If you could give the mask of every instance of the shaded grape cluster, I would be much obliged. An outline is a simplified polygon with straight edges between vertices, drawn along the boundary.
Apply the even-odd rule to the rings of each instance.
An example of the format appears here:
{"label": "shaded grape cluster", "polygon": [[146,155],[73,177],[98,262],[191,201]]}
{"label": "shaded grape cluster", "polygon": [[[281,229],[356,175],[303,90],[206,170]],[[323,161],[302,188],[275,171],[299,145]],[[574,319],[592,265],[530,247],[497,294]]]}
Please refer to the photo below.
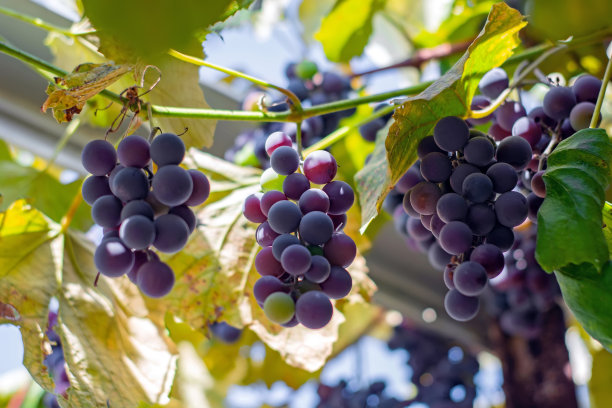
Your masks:
{"label": "shaded grape cluster", "polygon": [[479,370],[479,363],[475,356],[466,349],[461,347],[433,332],[403,324],[394,328],[394,333],[388,343],[390,349],[404,349],[409,352],[409,358],[407,363],[412,369],[411,382],[417,386],[417,394],[413,401],[423,403],[431,407],[444,407],[465,408],[472,407],[476,396],[476,387],[474,381],[474,376]]}
{"label": "shaded grape cluster", "polygon": [[393,397],[386,396],[385,393],[386,384],[381,381],[374,382],[365,388],[354,390],[349,387],[347,382],[343,380],[334,386],[327,385],[322,383],[318,383],[317,393],[319,398],[319,402],[316,408],[343,408],[364,407],[397,408],[406,406],[404,403]]}
{"label": "shaded grape cluster", "polygon": [[[327,71],[319,72],[315,64],[305,61],[300,63],[292,63],[288,65],[285,72],[288,82],[287,88],[291,91],[300,99],[303,106],[314,106],[347,98],[352,91],[349,78],[333,71]],[[295,122],[285,123],[265,123],[260,127],[243,132],[236,137],[234,144],[225,154],[225,159],[240,165],[248,165],[267,169],[270,165],[270,159],[265,147],[267,136],[271,133],[280,131],[288,135],[295,144],[297,129]],[[345,110],[308,118],[303,121],[301,129],[302,139],[302,146],[309,147],[337,128],[341,119],[351,115],[356,111],[352,108]],[[243,109],[248,110],[259,109],[256,104],[263,94],[258,91],[254,91],[245,98]],[[285,99],[274,99],[267,108],[268,111],[283,111],[288,110],[289,106]]]}
{"label": "shaded grape cluster", "polygon": [[[271,168],[264,172],[261,183],[264,192],[252,194],[245,199],[243,213],[248,220],[259,224],[256,233],[256,239],[261,248],[255,259],[255,266],[261,277],[254,285],[254,297],[271,321],[289,327],[301,324],[311,329],[323,328],[332,319],[333,309],[331,300],[345,297],[351,291],[352,279],[346,268],[352,263],[356,255],[356,244],[343,231],[347,219],[346,214],[354,202],[353,189],[345,181],[335,180],[337,164],[333,156],[325,151],[314,151],[301,163],[298,152],[292,147],[292,139],[284,132],[274,132],[267,138],[265,146],[270,158]],[[312,184],[321,185],[323,188],[313,188]]]}
{"label": "shaded grape cluster", "polygon": [[[189,207],[200,205],[208,198],[210,187],[207,177],[198,170],[186,170],[179,166],[185,156],[185,144],[176,134],[162,133],[149,142],[145,139],[134,135],[124,138],[116,149],[106,140],[95,140],[88,143],[82,151],[82,164],[92,175],[85,180],[82,187],[83,199],[92,206],[91,212],[94,222],[104,228],[104,235],[94,254],[94,262],[100,274],[110,277],[127,276],[145,295],[155,298],[164,296],[170,292],[174,284],[175,278],[173,271],[151,248],[163,253],[175,253],[184,247],[196,226],[196,216]],[[156,163],[157,171],[153,173],[151,162]]]}
{"label": "shaded grape cluster", "polygon": [[515,241],[511,249],[505,253],[505,271],[492,283],[491,300],[488,304],[487,311],[499,320],[500,327],[507,335],[516,335],[528,339],[537,338],[541,333],[544,314],[555,304],[561,293],[554,274],[548,274],[540,266],[535,259],[536,237],[536,228],[533,224],[526,228],[516,229],[515,234]]}
{"label": "shaded grape cluster", "polygon": [[54,331],[54,327],[57,323],[57,312],[50,311],[48,314],[48,326],[45,334],[51,343],[52,350],[50,354],[45,357],[44,364],[47,368],[52,378],[55,385],[54,394],[46,392],[43,398],[43,403],[46,408],[60,408],[56,394],[65,397],[70,384],[67,374],[65,361],[61,341],[59,335]]}

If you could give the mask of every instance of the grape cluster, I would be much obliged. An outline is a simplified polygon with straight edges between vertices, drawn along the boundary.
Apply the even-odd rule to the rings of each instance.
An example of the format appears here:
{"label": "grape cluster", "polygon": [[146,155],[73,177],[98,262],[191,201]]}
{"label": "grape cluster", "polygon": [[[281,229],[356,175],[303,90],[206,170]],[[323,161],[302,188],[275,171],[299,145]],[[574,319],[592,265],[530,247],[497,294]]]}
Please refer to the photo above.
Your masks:
{"label": "grape cluster", "polygon": [[[436,124],[432,135],[422,139],[417,148],[419,160],[403,175],[385,202],[385,207],[394,217],[397,229],[408,236],[408,242],[414,248],[428,252],[429,261],[434,267],[444,270],[444,281],[449,289],[444,306],[451,317],[461,321],[472,319],[479,310],[480,303],[477,296],[485,290],[489,279],[498,276],[504,268],[504,253],[516,245],[513,229],[528,219],[532,222],[537,223],[537,213],[546,195],[543,177],[546,167],[546,158],[560,140],[571,136],[576,130],[588,127],[601,82],[588,74],[578,77],[572,87],[552,86],[544,98],[542,106],[533,109],[528,113],[518,101],[507,100],[489,117],[464,121],[456,117],[445,117]],[[509,81],[504,70],[497,68],[484,75],[479,85],[482,95],[477,95],[472,102],[472,109],[481,109],[487,106],[508,87]],[[492,120],[487,135],[468,127],[483,125]],[[538,274],[533,267],[530,273]]]}
{"label": "grape cluster", "polygon": [[[254,297],[270,320],[286,327],[293,327],[299,323],[310,329],[322,329],[331,319],[334,310],[330,299],[344,298],[352,288],[352,277],[346,269],[356,257],[356,246],[352,239],[342,231],[346,223],[346,213],[354,202],[354,192],[346,182],[334,180],[337,170],[337,164],[333,156],[325,151],[316,151],[307,156],[303,163],[303,172],[298,172],[301,163],[298,153],[292,146],[292,139],[286,133],[274,132],[267,139],[265,145],[272,166],[262,176],[262,186],[265,192],[250,195],[245,199],[243,213],[248,220],[259,224],[256,233],[257,242],[262,248],[255,258],[255,267],[262,276],[254,285]],[[324,186],[321,188],[312,188],[311,183]]]}
{"label": "grape cluster", "polygon": [[548,274],[540,267],[535,258],[536,234],[536,229],[533,224],[528,227],[515,230],[515,241],[512,247],[505,255],[506,268],[502,274],[492,282],[491,300],[487,309],[499,322],[500,326],[504,332],[510,335],[517,335],[527,339],[531,339],[540,336],[544,315],[555,303],[561,293],[554,274]]}
{"label": "grape cluster", "polygon": [[[164,253],[172,253],[182,250],[196,226],[196,216],[189,207],[202,204],[208,197],[210,190],[209,180],[198,170],[186,170],[179,166],[185,156],[185,144],[176,134],[162,133],[154,138],[150,144],[146,139],[134,135],[124,138],[116,149],[106,140],[95,140],[88,143],[82,151],[82,164],[92,175],[85,180],[82,187],[83,199],[92,206],[91,212],[94,222],[104,228],[104,236],[94,255],[95,265],[101,274],[110,277],[116,277],[127,274],[130,280],[138,286],[145,295],[155,298],[164,296],[170,292],[176,279],[171,268],[157,257],[151,246]],[[157,172],[153,174],[151,160],[157,165]]]}
{"label": "grape cluster", "polygon": [[392,397],[389,397],[384,394],[386,385],[383,381],[376,381],[362,389],[352,390],[346,381],[342,380],[336,386],[330,386],[319,382],[317,390],[319,401],[316,408],[342,408],[365,407],[392,408],[396,408],[405,407],[404,403]]}
{"label": "grape cluster", "polygon": [[214,337],[220,341],[227,344],[232,344],[237,342],[240,338],[242,334],[242,330],[238,328],[232,326],[226,323],[227,322],[215,322],[209,325],[209,329],[210,329]]}
{"label": "grape cluster", "polygon": [[43,399],[43,403],[46,408],[60,408],[56,395],[61,395],[65,397],[70,384],[67,374],[62,345],[59,335],[54,331],[54,327],[57,323],[57,312],[50,311],[48,314],[48,324],[46,334],[52,345],[52,353],[45,357],[44,363],[53,379],[55,386],[55,394],[50,393],[46,393]]}
{"label": "grape cluster", "polygon": [[390,349],[404,349],[410,353],[408,363],[412,369],[412,382],[417,388],[417,394],[413,401],[422,403],[432,407],[472,407],[476,394],[474,376],[479,370],[479,364],[475,356],[471,354],[467,350],[456,345],[435,333],[404,324],[394,328],[394,333],[388,344]]}
{"label": "grape cluster", "polygon": [[[305,61],[298,64],[292,63],[287,66],[285,73],[289,82],[287,87],[300,99],[303,106],[312,106],[344,99],[352,92],[349,78],[332,71],[319,72],[315,64]],[[238,135],[233,146],[225,154],[225,159],[240,165],[248,165],[260,167],[265,169],[269,167],[269,156],[266,151],[265,144],[268,134],[279,131],[288,135],[295,144],[297,128],[295,123],[267,123],[256,129],[250,129]],[[346,110],[308,118],[303,121],[301,129],[303,146],[311,146],[323,137],[337,128],[341,119],[354,113],[355,109]],[[255,106],[257,101],[263,94],[254,91],[246,97],[243,108],[247,110],[260,109]],[[271,111],[281,111],[289,109],[289,105],[282,99],[274,100],[267,109]]]}

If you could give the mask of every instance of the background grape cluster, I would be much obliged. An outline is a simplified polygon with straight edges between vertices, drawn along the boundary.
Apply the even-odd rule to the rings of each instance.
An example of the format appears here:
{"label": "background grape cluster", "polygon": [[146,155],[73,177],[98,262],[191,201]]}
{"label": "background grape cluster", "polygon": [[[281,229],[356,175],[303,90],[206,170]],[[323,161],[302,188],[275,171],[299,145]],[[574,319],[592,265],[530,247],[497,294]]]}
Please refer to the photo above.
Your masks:
{"label": "background grape cluster", "polygon": [[[570,88],[552,83],[541,104],[528,113],[520,102],[507,99],[488,117],[464,121],[455,117],[443,117],[434,128],[433,134],[420,141],[417,150],[419,159],[401,178],[385,202],[385,209],[394,216],[395,227],[408,237],[409,245],[428,254],[431,265],[444,271],[444,281],[449,290],[445,300],[445,307],[450,316],[460,321],[472,319],[481,307],[477,296],[483,293],[489,281],[505,271],[498,287],[498,312],[504,329],[511,334],[521,333],[536,335],[540,312],[547,309],[558,290],[554,278],[544,273],[535,259],[535,229],[527,223],[537,223],[537,213],[546,196],[545,184],[542,177],[546,170],[546,158],[558,143],[581,129],[589,127],[601,83],[599,79],[589,75],[581,75]],[[509,86],[508,76],[502,69],[497,68],[484,75],[479,85],[481,94],[474,97],[472,105],[473,110],[485,108]],[[488,129],[485,134],[477,129]]]}
{"label": "background grape cluster", "polygon": [[[48,325],[46,335],[51,343],[52,349],[51,353],[45,358],[44,363],[53,379],[55,386],[55,393],[66,397],[66,390],[70,387],[70,383],[67,374],[62,345],[59,335],[54,331],[54,327],[57,323],[57,312],[50,311],[48,315]],[[46,408],[58,408],[60,407],[55,394],[49,393],[45,393],[43,399],[43,403]]]}
{"label": "background grape cluster", "polygon": [[[176,279],[171,268],[158,257],[151,247],[163,253],[173,253],[181,250],[196,227],[196,216],[189,207],[200,205],[208,198],[210,187],[207,177],[197,170],[186,170],[179,166],[185,156],[185,144],[176,134],[162,133],[154,138],[150,145],[146,139],[134,135],[124,138],[116,149],[106,140],[95,140],[88,143],[82,151],[82,165],[93,175],[85,180],[82,187],[83,199],[92,206],[91,212],[94,222],[104,228],[104,237],[94,253],[94,262],[100,274],[110,277],[117,277],[127,274],[130,280],[137,285],[145,295],[156,298],[164,296],[170,292]],[[153,173],[151,161],[157,165],[157,172]]]}
{"label": "background grape cluster", "polygon": [[[261,176],[265,180],[272,173],[274,182],[262,181],[264,192],[249,195],[244,202],[243,213],[248,220],[259,223],[256,233],[257,242],[262,248],[255,258],[255,266],[261,277],[254,285],[254,297],[270,320],[286,327],[293,327],[299,323],[311,329],[323,328],[331,319],[333,312],[331,300],[345,297],[352,288],[352,277],[346,269],[356,257],[356,246],[352,239],[342,231],[346,223],[346,213],[354,203],[354,192],[346,182],[335,180],[337,164],[333,156],[325,151],[316,151],[307,156],[302,165],[298,152],[293,148],[290,136],[282,132],[274,132],[266,139],[265,148],[270,157],[271,167]],[[322,185],[322,188],[313,188],[311,184]]]}
{"label": "background grape cluster", "polygon": [[[349,78],[336,72],[330,71],[319,72],[315,64],[308,61],[303,61],[299,63],[289,63],[285,70],[285,74],[288,80],[287,88],[297,96],[304,106],[312,106],[345,99],[353,92]],[[240,165],[250,165],[260,167],[265,169],[269,167],[269,157],[265,148],[266,137],[271,133],[280,131],[288,135],[295,144],[297,128],[295,123],[287,122],[285,123],[263,123],[260,127],[248,130],[238,135],[232,147],[225,152],[225,159]],[[341,119],[351,115],[356,111],[352,108],[345,110],[308,118],[303,121],[301,129],[303,146],[307,147],[312,145],[337,128]],[[253,91],[245,97],[243,108],[247,110],[258,110],[256,105],[264,94],[259,91]],[[268,111],[283,111],[290,108],[284,99],[274,99],[267,108]],[[264,102],[268,101],[267,96]]]}

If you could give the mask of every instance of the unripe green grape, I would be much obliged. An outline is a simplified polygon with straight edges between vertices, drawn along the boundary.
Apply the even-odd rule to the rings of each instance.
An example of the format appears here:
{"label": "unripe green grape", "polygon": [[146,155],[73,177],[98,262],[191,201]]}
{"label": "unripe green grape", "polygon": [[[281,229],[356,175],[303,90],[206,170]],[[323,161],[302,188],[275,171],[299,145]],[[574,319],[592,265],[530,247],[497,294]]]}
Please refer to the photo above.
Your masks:
{"label": "unripe green grape", "polygon": [[298,77],[302,79],[310,79],[318,72],[318,68],[316,64],[311,61],[305,60],[296,65],[295,72]]}
{"label": "unripe green grape", "polygon": [[289,322],[293,317],[295,310],[295,304],[290,295],[283,292],[276,292],[269,295],[264,302],[264,312],[268,318],[275,323],[282,324]]}
{"label": "unripe green grape", "polygon": [[240,166],[259,166],[259,161],[256,156],[254,150],[253,145],[247,144],[235,154],[234,159],[234,163]]}
{"label": "unripe green grape", "polygon": [[260,181],[260,185],[263,191],[265,192],[273,190],[283,191],[283,182],[286,176],[280,175],[275,172],[270,167],[262,173]]}

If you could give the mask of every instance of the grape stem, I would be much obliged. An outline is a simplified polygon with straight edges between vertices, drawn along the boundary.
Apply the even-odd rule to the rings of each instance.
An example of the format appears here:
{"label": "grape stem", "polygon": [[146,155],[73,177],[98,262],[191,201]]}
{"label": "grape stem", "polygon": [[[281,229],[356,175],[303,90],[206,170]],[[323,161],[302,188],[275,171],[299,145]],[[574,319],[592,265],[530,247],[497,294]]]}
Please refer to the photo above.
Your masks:
{"label": "grape stem", "polygon": [[61,151],[63,149],[70,139],[78,129],[81,123],[81,118],[77,117],[69,123],[64,132],[61,138],[56,145],[55,149],[53,154],[40,174],[46,173],[49,169],[55,162]]}
{"label": "grape stem", "polygon": [[559,135],[561,130],[560,129],[560,125],[559,125],[556,130],[552,132],[552,136],[550,141],[545,149],[540,156],[538,164],[538,171],[542,170],[543,169],[544,163],[547,158],[558,143],[560,139]]}
{"label": "grape stem", "polygon": [[299,157],[301,163],[303,159],[303,154],[302,149],[303,151],[302,138],[302,123],[301,121],[296,123],[296,140],[297,150]]}
{"label": "grape stem", "polygon": [[611,80],[612,74],[612,55],[608,57],[608,61],[602,82],[595,108],[590,124],[589,128],[596,128],[599,120],[601,108],[602,107],[608,82]]}
{"label": "grape stem", "polygon": [[81,36],[88,35],[95,33],[95,31],[91,31],[79,33],[74,33],[69,29],[57,26],[53,24],[47,22],[39,18],[31,16],[0,6],[0,13],[5,15],[22,21],[42,29],[46,31],[59,33],[73,38]]}

